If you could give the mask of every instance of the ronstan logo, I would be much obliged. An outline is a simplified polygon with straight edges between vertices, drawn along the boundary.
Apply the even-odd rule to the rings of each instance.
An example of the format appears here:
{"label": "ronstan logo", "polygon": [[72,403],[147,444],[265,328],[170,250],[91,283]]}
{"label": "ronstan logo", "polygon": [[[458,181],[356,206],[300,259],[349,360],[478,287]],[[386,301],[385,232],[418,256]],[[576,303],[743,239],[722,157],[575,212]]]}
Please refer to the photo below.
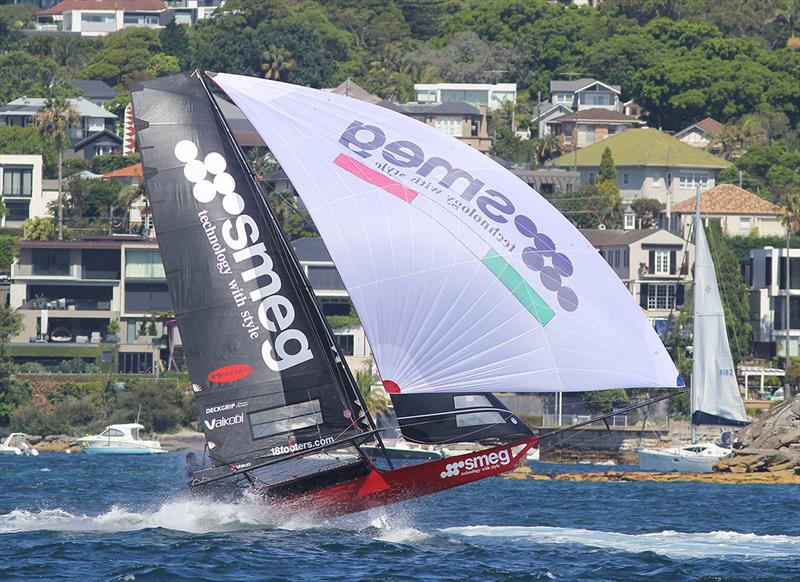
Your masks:
{"label": "ronstan logo", "polygon": [[233,382],[245,378],[251,374],[253,370],[251,366],[244,364],[238,365],[231,365],[219,368],[208,374],[208,381],[219,383]]}

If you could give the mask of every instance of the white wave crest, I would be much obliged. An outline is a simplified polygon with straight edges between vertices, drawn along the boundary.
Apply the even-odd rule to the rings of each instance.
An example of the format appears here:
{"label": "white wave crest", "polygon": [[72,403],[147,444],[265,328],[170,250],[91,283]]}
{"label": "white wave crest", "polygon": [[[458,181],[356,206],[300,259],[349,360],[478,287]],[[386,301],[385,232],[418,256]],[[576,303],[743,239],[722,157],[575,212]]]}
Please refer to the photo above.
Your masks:
{"label": "white wave crest", "polygon": [[674,558],[688,558],[744,556],[761,558],[780,557],[800,557],[800,537],[781,535],[761,535],[728,531],[719,531],[699,533],[687,533],[668,530],[656,533],[638,534],[629,534],[581,529],[551,527],[489,526],[474,526],[445,528],[438,531],[446,534],[470,537],[495,537],[529,541],[545,544],[577,544],[592,547],[617,550],[634,553],[651,552]]}
{"label": "white wave crest", "polygon": [[32,531],[79,531],[122,532],[158,528],[195,533],[203,533],[265,527],[282,527],[281,514],[274,508],[262,503],[249,502],[229,503],[210,500],[189,499],[169,501],[152,510],[136,511],[113,505],[108,511],[97,515],[74,514],[62,509],[46,509],[35,511],[17,509],[0,516],[0,533],[8,533]]}

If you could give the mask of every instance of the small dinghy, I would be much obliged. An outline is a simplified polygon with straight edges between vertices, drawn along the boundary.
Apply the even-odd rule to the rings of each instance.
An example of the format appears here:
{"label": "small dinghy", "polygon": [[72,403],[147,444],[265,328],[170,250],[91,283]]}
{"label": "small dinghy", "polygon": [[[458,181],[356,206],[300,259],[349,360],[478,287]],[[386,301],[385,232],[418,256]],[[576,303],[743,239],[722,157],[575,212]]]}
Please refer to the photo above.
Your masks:
{"label": "small dinghy", "polygon": [[0,445],[0,454],[7,454],[31,456],[38,456],[39,452],[28,444],[26,440],[28,435],[21,433],[11,433]]}

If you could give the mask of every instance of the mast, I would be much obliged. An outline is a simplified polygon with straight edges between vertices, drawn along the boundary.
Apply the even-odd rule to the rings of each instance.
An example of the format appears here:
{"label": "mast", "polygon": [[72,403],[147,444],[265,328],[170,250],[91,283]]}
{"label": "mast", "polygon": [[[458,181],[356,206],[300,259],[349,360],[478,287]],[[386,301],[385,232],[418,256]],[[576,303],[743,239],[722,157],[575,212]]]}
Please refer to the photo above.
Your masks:
{"label": "mast", "polygon": [[[698,287],[696,279],[697,273],[697,268],[695,268],[695,281],[693,287],[693,307],[694,311],[693,326],[693,363],[698,356],[698,320],[697,312],[698,300]],[[698,183],[696,187],[695,229],[695,265],[697,265],[697,243],[699,239],[699,232],[703,227],[701,219],[700,206],[701,201],[700,194],[700,187]],[[695,391],[695,383],[700,375],[692,374],[690,390],[690,419],[692,419],[695,411],[693,408]],[[690,420],[691,438],[692,445],[696,443],[696,426],[694,422]]]}

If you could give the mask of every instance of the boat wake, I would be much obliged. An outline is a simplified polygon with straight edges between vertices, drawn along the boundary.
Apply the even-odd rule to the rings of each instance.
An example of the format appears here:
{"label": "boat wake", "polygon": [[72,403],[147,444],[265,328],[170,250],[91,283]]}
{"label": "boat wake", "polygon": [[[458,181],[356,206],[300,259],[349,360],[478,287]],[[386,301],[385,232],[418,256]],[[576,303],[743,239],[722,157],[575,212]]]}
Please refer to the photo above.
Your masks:
{"label": "boat wake", "polygon": [[170,500],[153,509],[138,511],[116,505],[105,512],[95,515],[73,513],[60,508],[34,511],[19,509],[0,515],[0,534],[40,531],[81,532],[104,532],[109,533],[137,531],[157,528],[198,534],[244,530],[276,529],[294,531],[329,528],[349,531],[384,542],[410,544],[431,537],[412,527],[403,516],[382,512],[324,520],[266,504],[260,499],[246,497],[237,502],[216,501],[212,503],[199,499],[182,499]]}
{"label": "boat wake", "polygon": [[98,515],[75,514],[60,508],[32,511],[19,509],[0,515],[0,534],[33,531],[106,532],[126,532],[157,528],[194,533],[205,533],[269,527],[282,527],[280,515],[272,508],[262,503],[248,502],[228,503],[216,501],[212,503],[191,499],[169,501],[152,510],[137,511],[114,505],[107,511]]}
{"label": "boat wake", "polygon": [[440,533],[459,536],[503,538],[545,544],[574,544],[633,553],[650,552],[674,558],[732,557],[741,556],[760,558],[787,557],[799,557],[800,537],[780,535],[762,535],[724,531],[697,533],[686,533],[667,530],[662,532],[642,534],[629,534],[581,529],[551,527],[487,526],[441,528]]}

